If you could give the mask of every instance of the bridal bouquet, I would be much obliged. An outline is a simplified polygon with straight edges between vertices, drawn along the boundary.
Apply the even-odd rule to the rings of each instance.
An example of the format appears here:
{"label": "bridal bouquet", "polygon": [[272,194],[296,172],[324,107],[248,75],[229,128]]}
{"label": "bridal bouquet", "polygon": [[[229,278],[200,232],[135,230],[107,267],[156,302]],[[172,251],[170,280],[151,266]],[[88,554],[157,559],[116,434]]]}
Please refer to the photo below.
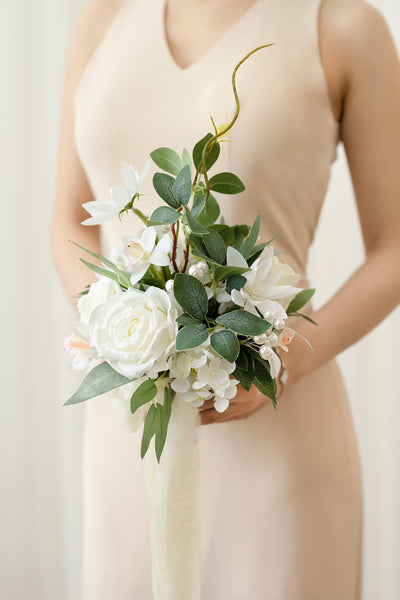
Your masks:
{"label": "bridal bouquet", "polygon": [[193,407],[199,407],[208,399],[213,399],[215,411],[226,411],[240,384],[247,391],[253,384],[276,405],[276,378],[282,365],[277,349],[287,351],[295,332],[284,324],[288,316],[297,315],[314,291],[295,287],[300,277],[286,264],[279,260],[270,241],[259,243],[260,216],[251,224],[226,225],[214,193],[231,195],[243,192],[246,187],[234,173],[222,172],[208,175],[220,155],[220,140],[231,130],[239,111],[239,103],[234,85],[238,109],[230,124],[215,129],[195,144],[191,156],[185,148],[182,155],[167,147],[157,148],[149,156],[161,171],[154,174],[153,187],[163,204],[146,217],[134,204],[151,163],[149,159],[141,175],[130,165],[122,163],[124,186],[111,187],[109,202],[94,201],[82,204],[92,216],[82,223],[93,226],[132,211],[143,221],[144,229],[124,237],[108,258],[86,251],[101,261],[102,267],[80,259],[98,275],[98,281],[86,287],[78,302],[80,320],[73,334],[65,338],[64,349],[71,355],[73,368],[84,369],[94,360],[102,360],[85,377],[80,388],[65,404],[78,403],[112,390],[114,407],[135,431],[144,420],[141,454],[143,458],[154,435],[156,456],[159,461],[166,440],[172,404],[176,395]]}
{"label": "bridal bouquet", "polygon": [[[309,317],[299,312],[315,292],[295,287],[301,277],[277,257],[271,241],[259,241],[260,216],[251,224],[226,224],[215,195],[241,193],[246,189],[235,173],[209,170],[217,164],[222,142],[238,117],[240,106],[235,84],[236,70],[257,48],[240,61],[233,71],[232,82],[237,111],[230,123],[217,127],[212,118],[213,130],[195,144],[191,154],[185,149],[181,154],[164,146],[151,152],[150,157],[159,169],[153,176],[154,191],[164,203],[147,216],[136,207],[139,192],[150,166],[149,158],[141,174],[125,162],[121,165],[124,186],[111,187],[109,202],[95,201],[82,204],[91,216],[82,224],[97,225],[132,211],[143,223],[143,229],[123,237],[107,258],[80,247],[98,260],[102,265],[80,260],[97,274],[98,280],[85,288],[78,301],[79,320],[73,333],[65,338],[64,347],[71,357],[71,366],[78,370],[89,370],[78,389],[65,404],[70,405],[110,392],[115,411],[136,431],[143,422],[141,457],[146,455],[146,491],[151,543],[154,600],[188,600],[200,600],[199,537],[199,474],[196,442],[197,408],[211,398],[216,411],[224,412],[236,394],[238,384],[248,391],[253,385],[276,404],[276,380],[281,368],[280,350],[287,352],[295,331],[285,324],[288,316]],[[146,452],[153,441],[154,451]]]}

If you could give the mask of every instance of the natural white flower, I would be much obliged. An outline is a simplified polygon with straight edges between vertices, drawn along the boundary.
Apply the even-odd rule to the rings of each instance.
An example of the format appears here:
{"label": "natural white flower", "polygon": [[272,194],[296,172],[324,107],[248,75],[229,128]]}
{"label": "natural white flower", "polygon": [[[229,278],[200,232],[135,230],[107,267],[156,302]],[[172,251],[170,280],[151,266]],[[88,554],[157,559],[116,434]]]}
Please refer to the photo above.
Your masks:
{"label": "natural white flower", "polygon": [[80,319],[81,323],[88,324],[92,311],[114,294],[122,293],[122,289],[117,282],[114,281],[107,277],[101,277],[99,280],[91,284],[88,293],[80,297],[77,304],[77,308],[80,315]]}
{"label": "natural white flower", "polygon": [[157,377],[158,372],[169,369],[167,359],[174,348],[178,327],[176,322],[177,310],[171,302],[171,298],[166,291],[151,286],[145,292],[135,289],[131,289],[121,294],[112,296],[92,312],[89,322],[89,329],[91,342],[99,358],[103,358],[118,372],[131,379],[135,379],[146,374],[153,378]]}
{"label": "natural white flower", "polygon": [[98,225],[110,220],[119,214],[138,192],[148,172],[151,160],[149,158],[141,174],[130,165],[125,162],[122,163],[122,174],[125,186],[113,186],[110,190],[110,198],[109,202],[99,200],[83,203],[82,205],[92,216],[81,223],[83,225]]}
{"label": "natural white flower", "polygon": [[246,279],[246,283],[241,290],[232,290],[231,297],[234,303],[248,311],[258,316],[257,308],[262,314],[270,311],[274,318],[285,319],[287,316],[285,309],[290,301],[301,289],[293,286],[301,278],[289,266],[281,263],[277,258],[273,256],[273,247],[268,245],[263,251],[260,256],[253,264],[248,272],[243,275]]}
{"label": "natural white flower", "polygon": [[214,406],[217,411],[222,412],[228,407],[230,399],[236,395],[236,387],[238,381],[228,376],[236,369],[235,363],[231,363],[219,357],[214,357],[197,370],[196,380],[192,384],[192,390],[200,390],[204,388],[207,390],[211,389],[214,396]]}
{"label": "natural white flower", "polygon": [[131,275],[130,280],[132,287],[141,279],[152,264],[158,266],[169,266],[170,260],[169,254],[172,249],[172,242],[171,238],[168,234],[164,234],[160,241],[156,244],[156,228],[152,226],[142,230],[141,235],[136,237],[128,236],[122,237],[123,247],[122,254],[125,268]]}
{"label": "natural white flower", "polygon": [[87,326],[78,322],[74,326],[74,333],[64,338],[63,350],[68,353],[71,358],[70,367],[71,368],[77,371],[81,371],[88,367],[93,358],[93,352],[90,345]]}

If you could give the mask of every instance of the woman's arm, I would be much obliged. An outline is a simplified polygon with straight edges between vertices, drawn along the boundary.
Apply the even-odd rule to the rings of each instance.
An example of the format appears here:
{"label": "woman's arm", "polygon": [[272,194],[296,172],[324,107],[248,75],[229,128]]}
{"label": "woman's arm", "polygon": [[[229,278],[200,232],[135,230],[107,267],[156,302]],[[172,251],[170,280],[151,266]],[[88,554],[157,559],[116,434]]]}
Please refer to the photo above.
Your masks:
{"label": "woman's arm", "polygon": [[388,26],[379,12],[362,0],[351,2],[327,2],[321,14],[322,52],[331,64],[331,70],[340,73],[345,90],[343,101],[342,137],[351,174],[364,241],[366,257],[364,263],[314,316],[319,326],[302,321],[296,329],[313,344],[316,353],[295,351],[303,342],[298,338],[285,357],[293,382],[316,369],[359,340],[384,319],[400,301],[400,62]]}
{"label": "woman's arm", "polygon": [[81,76],[93,52],[102,38],[111,20],[118,10],[123,0],[92,0],[83,9],[77,21],[71,42],[66,68],[60,118],[57,169],[55,196],[51,227],[51,245],[54,261],[65,291],[72,305],[76,307],[79,292],[88,284],[97,280],[95,274],[78,259],[86,254],[67,240],[71,240],[88,249],[100,254],[99,226],[82,227],[81,222],[89,216],[81,204],[94,200],[87,178],[76,151],[73,133],[74,124],[73,105],[73,96]]}
{"label": "woman's arm", "polygon": [[[332,298],[313,315],[319,326],[300,319],[296,322],[296,330],[312,343],[315,353],[308,351],[303,340],[296,335],[287,352],[281,355],[290,375],[287,386],[291,385],[324,364],[357,341],[370,331],[398,305],[400,298],[400,63],[388,26],[378,11],[362,0],[323,0],[320,16],[320,37],[321,53],[331,98],[332,110],[341,117],[342,137],[352,178],[365,247],[366,260]],[[245,417],[262,407],[269,400],[253,389],[247,393],[241,390],[225,413],[215,413],[209,400],[201,411],[203,424]]]}

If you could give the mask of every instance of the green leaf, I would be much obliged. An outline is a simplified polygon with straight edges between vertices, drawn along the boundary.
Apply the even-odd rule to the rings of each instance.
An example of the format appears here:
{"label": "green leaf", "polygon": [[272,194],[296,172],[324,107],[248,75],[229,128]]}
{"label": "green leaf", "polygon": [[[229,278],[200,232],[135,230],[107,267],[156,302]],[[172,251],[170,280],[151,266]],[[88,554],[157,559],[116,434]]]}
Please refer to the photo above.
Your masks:
{"label": "green leaf", "polygon": [[172,192],[175,199],[180,205],[187,205],[189,200],[192,193],[192,187],[191,174],[189,165],[185,165],[179,172],[175,181],[172,187]]}
{"label": "green leaf", "polygon": [[216,232],[209,228],[209,232],[207,236],[204,236],[203,241],[207,251],[208,255],[219,264],[223,264],[225,260],[226,248],[225,244],[221,236]]}
{"label": "green leaf", "polygon": [[218,219],[220,212],[220,208],[218,203],[211,193],[205,203],[205,205],[198,217],[199,222],[207,227],[213,224]]}
{"label": "green leaf", "polygon": [[194,348],[202,344],[208,337],[208,330],[204,324],[197,324],[183,327],[178,333],[176,339],[176,348],[177,352],[178,352]]}
{"label": "green leaf", "polygon": [[208,236],[208,231],[191,213],[190,211],[186,206],[185,211],[185,215],[189,226],[193,233],[198,234],[204,235],[207,234]]}
{"label": "green leaf", "polygon": [[141,283],[148,286],[157,287],[160,289],[165,289],[165,281],[160,278],[145,275],[141,280]]}
{"label": "green leaf", "polygon": [[245,187],[239,178],[235,174],[227,172],[223,172],[215,175],[209,180],[210,189],[217,192],[231,195],[239,193],[245,190]]}
{"label": "green leaf", "polygon": [[206,195],[205,193],[195,197],[192,208],[191,212],[192,216],[196,217],[197,218],[202,211],[205,205],[206,199]]}
{"label": "green leaf", "polygon": [[180,217],[181,213],[173,209],[168,207],[163,206],[155,209],[152,213],[150,217],[150,221],[154,223],[158,223],[169,224],[175,223]]}
{"label": "green leaf", "polygon": [[199,324],[199,320],[194,318],[191,316],[185,313],[181,314],[176,320],[177,323],[184,326],[194,325]]}
{"label": "green leaf", "polygon": [[267,363],[262,364],[259,360],[255,360],[255,373],[254,384],[264,395],[269,397],[272,401],[274,408],[276,407],[276,383],[269,373],[269,370],[266,366]]}
{"label": "green leaf", "polygon": [[220,266],[219,263],[218,263],[212,259],[203,252],[195,248],[191,252],[194,257],[207,262],[207,263],[215,265]]}
{"label": "green leaf", "polygon": [[151,401],[157,394],[157,387],[153,379],[148,379],[141,384],[135,391],[132,396],[130,402],[131,412],[132,414],[141,406]]}
{"label": "green leaf", "polygon": [[165,387],[164,390],[164,403],[165,411],[167,419],[167,425],[168,423],[170,418],[172,403],[174,398],[176,394],[176,392],[169,387]]}
{"label": "green leaf", "polygon": [[152,159],[156,165],[165,171],[173,175],[177,175],[179,171],[182,167],[182,161],[177,153],[173,150],[166,147],[162,147],[157,149],[150,153]]}
{"label": "green leaf", "polygon": [[304,306],[311,298],[315,294],[315,289],[305,289],[298,293],[293,299],[290,303],[286,310],[288,315],[291,313],[296,312]]}
{"label": "green leaf", "polygon": [[207,312],[208,304],[207,294],[203,285],[193,276],[181,273],[176,273],[174,280],[174,285],[173,289],[175,298],[182,308],[190,315],[202,322]]}
{"label": "green leaf", "polygon": [[241,274],[249,271],[249,268],[230,266],[218,266],[215,271],[215,278],[216,284],[223,280],[236,275],[241,275]]}
{"label": "green leaf", "polygon": [[184,147],[182,154],[182,166],[188,165],[192,175],[192,162],[191,157],[187,149],[185,148]]}
{"label": "green leaf", "polygon": [[223,358],[229,362],[233,363],[237,358],[239,354],[240,348],[239,342],[236,335],[232,331],[226,330],[222,330],[212,334],[210,340],[211,346],[215,351],[218,354]]}
{"label": "green leaf", "polygon": [[[202,158],[202,153],[205,146],[210,139],[214,137],[212,133],[208,133],[198,142],[196,144],[193,149],[193,162],[197,170]],[[207,171],[211,168],[218,158],[220,153],[220,143],[216,143],[206,159],[206,167]],[[204,171],[202,168],[200,172]]]}
{"label": "green leaf", "polygon": [[247,281],[245,277],[241,275],[232,275],[227,279],[226,286],[226,292],[230,294],[231,293],[233,289],[239,290],[243,288]]}
{"label": "green leaf", "polygon": [[307,315],[302,313],[296,312],[292,313],[291,312],[291,316],[296,316],[301,317],[315,325],[318,326],[318,323],[311,318]]}
{"label": "green leaf", "polygon": [[97,273],[101,275],[109,278],[118,283],[124,287],[130,287],[130,280],[125,277],[123,278],[118,274],[112,271],[110,271],[99,266],[88,262],[81,258],[80,257],[80,261],[92,270]]}
{"label": "green leaf", "polygon": [[174,196],[172,189],[175,181],[175,179],[169,175],[162,173],[155,173],[153,177],[153,185],[155,189],[158,194],[167,204],[173,208],[179,208],[180,204]]}
{"label": "green leaf", "polygon": [[203,253],[206,253],[206,248],[201,237],[195,234],[190,234],[189,236],[189,240],[196,250],[198,250]]}
{"label": "green leaf", "polygon": [[104,361],[92,369],[83,380],[79,388],[63,405],[65,406],[79,403],[103,394],[109,391],[132,381],[114,370],[108,363]]}
{"label": "green leaf", "polygon": [[159,424],[159,417],[156,408],[153,403],[149,408],[146,417],[143,429],[142,441],[141,446],[141,458],[144,457],[148,449],[151,439],[156,432],[158,428]]}
{"label": "green leaf", "polygon": [[[117,274],[120,276],[123,281],[125,279],[127,283],[127,287],[131,286],[130,285],[130,279],[126,272],[125,272],[118,267],[111,261],[104,257],[91,251],[86,249],[78,244],[69,240],[73,244],[85,251],[91,255],[97,258],[107,267],[108,267]],[[91,286],[87,286],[88,288]]]}
{"label": "green leaf", "polygon": [[260,224],[260,214],[256,218],[248,236],[239,249],[239,250],[245,259],[249,257],[252,252],[257,240],[259,234]]}
{"label": "green leaf", "polygon": [[238,309],[228,313],[221,315],[216,318],[216,322],[242,335],[251,336],[260,335],[271,328],[271,324],[259,317],[249,312],[242,309]]}
{"label": "green leaf", "polygon": [[237,358],[236,363],[237,367],[242,370],[247,371],[249,365],[246,353],[245,348],[242,344],[240,347],[240,352]]}
{"label": "green leaf", "polygon": [[167,434],[167,430],[168,426],[166,423],[166,418],[164,406],[160,404],[156,404],[157,422],[157,427],[155,435],[155,447],[156,457],[159,464],[160,459],[165,443]]}
{"label": "green leaf", "polygon": [[235,378],[239,380],[240,384],[245,391],[249,391],[253,382],[253,379],[248,371],[237,368],[234,372],[233,375]]}

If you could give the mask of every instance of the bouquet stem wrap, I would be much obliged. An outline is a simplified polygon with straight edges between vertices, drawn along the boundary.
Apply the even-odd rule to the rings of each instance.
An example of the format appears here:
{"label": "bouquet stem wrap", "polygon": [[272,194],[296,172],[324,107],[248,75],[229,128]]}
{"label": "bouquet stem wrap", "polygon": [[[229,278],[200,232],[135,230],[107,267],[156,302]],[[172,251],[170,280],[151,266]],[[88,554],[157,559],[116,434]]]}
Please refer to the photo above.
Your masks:
{"label": "bouquet stem wrap", "polygon": [[199,461],[196,428],[198,412],[177,394],[173,402],[166,443],[159,463],[157,463],[154,448],[147,452],[145,473],[146,479],[146,493],[150,530],[150,542],[152,562],[153,600],[201,600],[200,579],[200,530],[199,507]]}

